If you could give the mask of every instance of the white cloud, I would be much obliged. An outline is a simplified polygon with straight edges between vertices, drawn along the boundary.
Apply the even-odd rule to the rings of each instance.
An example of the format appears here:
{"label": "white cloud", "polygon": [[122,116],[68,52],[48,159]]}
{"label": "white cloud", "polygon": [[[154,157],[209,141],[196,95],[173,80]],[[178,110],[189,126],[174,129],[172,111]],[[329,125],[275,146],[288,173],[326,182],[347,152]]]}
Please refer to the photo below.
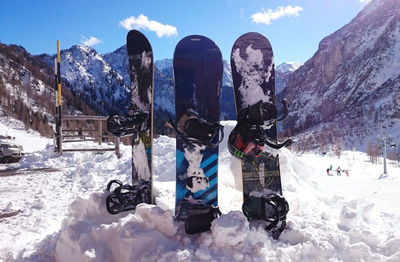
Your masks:
{"label": "white cloud", "polygon": [[103,41],[98,39],[98,38],[91,36],[88,38],[86,38],[86,37],[82,35],[81,37],[82,37],[81,43],[86,46],[90,46],[91,47],[98,44],[102,43]]}
{"label": "white cloud", "polygon": [[297,17],[302,10],[303,12],[303,8],[298,6],[289,6],[283,7],[281,6],[274,10],[270,9],[265,11],[264,9],[262,12],[258,12],[252,15],[251,14],[252,21],[256,23],[260,23],[268,25],[273,21],[281,18],[287,16],[292,16]]}
{"label": "white cloud", "polygon": [[178,35],[176,27],[166,24],[162,24],[154,20],[149,20],[147,16],[141,14],[137,17],[131,16],[122,21],[120,21],[119,25],[127,29],[127,30],[136,29],[146,29],[156,33],[159,38],[163,37],[164,36],[169,37]]}
{"label": "white cloud", "polygon": [[358,1],[364,4],[368,4],[371,0],[360,0]]}

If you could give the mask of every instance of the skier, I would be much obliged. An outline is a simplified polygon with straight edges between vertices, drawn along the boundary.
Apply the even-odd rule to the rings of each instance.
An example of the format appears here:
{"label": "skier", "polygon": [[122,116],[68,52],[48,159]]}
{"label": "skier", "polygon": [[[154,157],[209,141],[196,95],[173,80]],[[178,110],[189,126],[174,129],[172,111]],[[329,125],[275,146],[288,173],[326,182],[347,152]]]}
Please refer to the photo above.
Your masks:
{"label": "skier", "polygon": [[337,171],[337,176],[341,176],[341,170],[340,166],[338,166]]}
{"label": "skier", "polygon": [[330,176],[329,169],[328,167],[327,170],[327,175]]}

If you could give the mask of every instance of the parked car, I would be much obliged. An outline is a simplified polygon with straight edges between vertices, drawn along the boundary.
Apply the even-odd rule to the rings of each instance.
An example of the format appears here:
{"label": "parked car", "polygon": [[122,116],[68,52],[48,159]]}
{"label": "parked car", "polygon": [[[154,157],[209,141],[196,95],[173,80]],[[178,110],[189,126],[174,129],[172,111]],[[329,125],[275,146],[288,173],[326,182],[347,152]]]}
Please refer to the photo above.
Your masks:
{"label": "parked car", "polygon": [[[23,157],[24,153],[23,148],[22,146],[15,143],[14,141],[0,139],[0,163],[13,163],[17,162]],[[3,136],[0,137],[1,138],[3,138]]]}

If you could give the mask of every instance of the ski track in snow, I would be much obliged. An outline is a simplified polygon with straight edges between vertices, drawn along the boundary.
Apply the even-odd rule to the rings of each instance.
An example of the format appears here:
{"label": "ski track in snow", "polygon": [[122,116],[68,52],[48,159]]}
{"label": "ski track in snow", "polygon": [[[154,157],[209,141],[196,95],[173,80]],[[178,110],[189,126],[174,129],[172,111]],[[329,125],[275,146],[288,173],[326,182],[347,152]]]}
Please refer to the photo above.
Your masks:
{"label": "ski track in snow", "polygon": [[[223,216],[213,221],[210,232],[193,235],[185,234],[183,225],[172,220],[175,196],[175,140],[164,136],[157,138],[154,143],[154,185],[157,205],[140,204],[135,212],[126,212],[116,215],[107,214],[104,203],[107,195],[104,189],[110,179],[119,179],[128,184],[131,178],[131,148],[121,145],[123,156],[119,160],[111,151],[103,154],[85,153],[65,153],[60,157],[54,151],[52,140],[42,138],[32,131],[27,132],[20,123],[3,117],[0,121],[0,133],[16,136],[16,141],[24,146],[27,155],[17,164],[0,165],[0,169],[56,167],[63,171],[43,172],[11,176],[0,176],[0,214],[8,214],[21,211],[13,216],[0,218],[0,261],[252,261],[400,261],[400,232],[399,219],[400,209],[398,188],[400,184],[400,168],[388,165],[388,178],[378,179],[383,169],[382,165],[371,165],[364,153],[345,151],[341,158],[311,154],[297,156],[284,149],[280,154],[283,193],[290,206],[287,227],[278,241],[270,239],[263,229],[249,229],[247,220],[240,211],[241,205],[241,194],[240,161],[231,157],[226,147],[226,140],[220,145],[219,168],[219,201]],[[335,170],[339,165],[342,170],[349,170],[349,178],[343,172],[341,176],[332,171],[333,176],[327,176],[326,170],[331,164]],[[234,127],[235,121],[225,121],[225,132],[229,133]],[[94,143],[85,146],[98,146]]]}

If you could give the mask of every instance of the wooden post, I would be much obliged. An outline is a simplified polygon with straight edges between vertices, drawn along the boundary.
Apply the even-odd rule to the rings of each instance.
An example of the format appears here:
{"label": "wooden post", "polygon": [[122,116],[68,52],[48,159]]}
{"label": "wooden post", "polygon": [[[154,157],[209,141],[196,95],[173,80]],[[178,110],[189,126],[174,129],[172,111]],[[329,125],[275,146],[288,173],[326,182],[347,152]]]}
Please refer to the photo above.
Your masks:
{"label": "wooden post", "polygon": [[98,144],[101,145],[102,143],[102,121],[98,121]]}
{"label": "wooden post", "polygon": [[[62,139],[63,141],[62,132],[62,127],[60,123],[59,128],[59,133],[60,131],[59,136],[59,142],[60,140],[59,145],[59,154],[61,155],[63,154]],[[60,121],[61,123],[61,118]]]}
{"label": "wooden post", "polygon": [[120,138],[116,136],[114,138],[115,149],[117,157],[119,158],[121,157],[120,148]]}

